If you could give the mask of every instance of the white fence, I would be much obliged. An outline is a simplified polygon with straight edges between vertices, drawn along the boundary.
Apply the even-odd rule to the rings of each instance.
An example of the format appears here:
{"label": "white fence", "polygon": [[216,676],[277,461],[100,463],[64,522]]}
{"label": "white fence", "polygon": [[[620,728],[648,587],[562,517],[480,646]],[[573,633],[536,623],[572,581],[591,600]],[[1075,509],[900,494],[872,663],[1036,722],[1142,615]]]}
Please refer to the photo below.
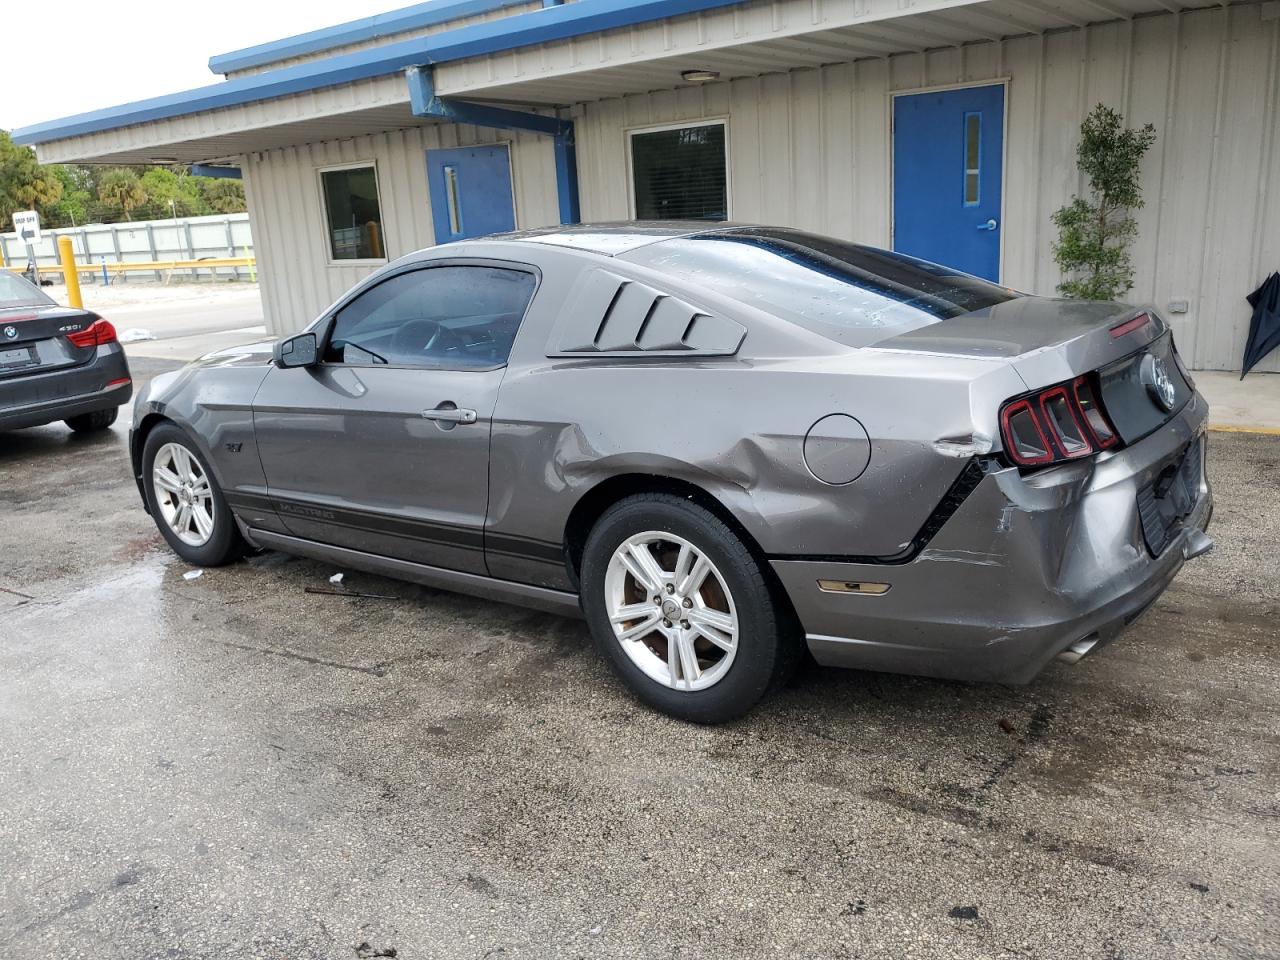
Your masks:
{"label": "white fence", "polygon": [[[41,242],[35,245],[38,265],[58,265],[57,237],[70,236],[84,283],[91,271],[95,282],[102,283],[101,264],[254,256],[253,242],[247,213],[109,224],[93,224],[80,227],[42,230]],[[26,266],[29,252],[15,233],[0,234],[0,266]],[[250,279],[250,267],[220,267],[216,268],[193,268],[182,273],[195,277],[226,279]],[[128,282],[127,277],[150,278],[150,272],[131,272],[112,277],[111,283]],[[164,278],[158,270],[154,276],[157,281]]]}

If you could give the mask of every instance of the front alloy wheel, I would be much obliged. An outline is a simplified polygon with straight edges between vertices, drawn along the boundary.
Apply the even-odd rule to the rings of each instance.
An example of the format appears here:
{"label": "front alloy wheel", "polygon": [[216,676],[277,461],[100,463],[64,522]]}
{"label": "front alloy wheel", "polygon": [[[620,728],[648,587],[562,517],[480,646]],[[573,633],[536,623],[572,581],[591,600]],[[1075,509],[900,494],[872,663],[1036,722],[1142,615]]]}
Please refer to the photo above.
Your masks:
{"label": "front alloy wheel", "polygon": [[153,462],[152,477],[157,503],[162,519],[182,542],[193,547],[201,547],[209,541],[214,529],[214,512],[212,491],[208,477],[195,457],[181,444],[170,442],[160,447]]}
{"label": "front alloy wheel", "polygon": [[175,424],[166,422],[155,426],[146,436],[140,466],[147,506],[160,532],[174,552],[189,563],[205,567],[225,564],[241,556],[246,547],[214,475],[192,439]]}

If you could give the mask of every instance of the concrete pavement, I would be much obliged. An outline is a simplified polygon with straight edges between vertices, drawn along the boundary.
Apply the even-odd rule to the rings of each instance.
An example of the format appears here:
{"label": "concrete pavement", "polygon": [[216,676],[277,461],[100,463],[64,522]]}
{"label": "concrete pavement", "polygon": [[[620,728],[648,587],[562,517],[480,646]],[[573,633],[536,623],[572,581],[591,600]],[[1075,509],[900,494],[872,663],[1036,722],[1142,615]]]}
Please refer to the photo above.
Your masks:
{"label": "concrete pavement", "polygon": [[1280,374],[1264,373],[1251,373],[1241,380],[1238,372],[1198,371],[1192,374],[1198,389],[1209,402],[1213,429],[1235,432],[1247,432],[1280,435]]}

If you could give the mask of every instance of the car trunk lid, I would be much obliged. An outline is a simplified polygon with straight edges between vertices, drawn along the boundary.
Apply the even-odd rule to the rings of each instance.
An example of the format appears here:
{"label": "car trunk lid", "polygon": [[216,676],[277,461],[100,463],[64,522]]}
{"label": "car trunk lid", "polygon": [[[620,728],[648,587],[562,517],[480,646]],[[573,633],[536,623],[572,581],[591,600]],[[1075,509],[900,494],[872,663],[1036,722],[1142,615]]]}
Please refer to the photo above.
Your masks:
{"label": "car trunk lid", "polygon": [[88,363],[96,355],[96,346],[76,346],[68,337],[87,329],[100,318],[90,311],[56,307],[17,307],[0,310],[0,380]]}
{"label": "car trunk lid", "polygon": [[1132,443],[1158,428],[1183,407],[1194,391],[1176,355],[1168,327],[1153,311],[1115,303],[1022,297],[941,321],[875,343],[876,348],[919,351],[935,354],[1007,360],[1031,392],[1084,375],[1097,375],[1103,406],[1124,443]]}

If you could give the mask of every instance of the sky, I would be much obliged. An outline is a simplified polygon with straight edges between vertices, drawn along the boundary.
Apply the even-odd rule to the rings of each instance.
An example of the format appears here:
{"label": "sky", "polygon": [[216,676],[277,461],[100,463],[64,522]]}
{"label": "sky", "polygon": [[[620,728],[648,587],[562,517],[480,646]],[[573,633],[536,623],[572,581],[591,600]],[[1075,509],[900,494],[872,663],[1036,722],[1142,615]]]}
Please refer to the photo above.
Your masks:
{"label": "sky", "polygon": [[[387,0],[371,3],[346,0],[220,0],[215,4],[160,3],[155,0],[61,0],[56,4],[27,0],[0,0],[0,37],[5,38],[0,55],[0,128],[5,130],[217,82],[222,78],[210,72],[206,64],[210,56],[409,5],[409,0]],[[43,57],[30,67],[30,80],[21,81],[23,40],[30,40]]]}

